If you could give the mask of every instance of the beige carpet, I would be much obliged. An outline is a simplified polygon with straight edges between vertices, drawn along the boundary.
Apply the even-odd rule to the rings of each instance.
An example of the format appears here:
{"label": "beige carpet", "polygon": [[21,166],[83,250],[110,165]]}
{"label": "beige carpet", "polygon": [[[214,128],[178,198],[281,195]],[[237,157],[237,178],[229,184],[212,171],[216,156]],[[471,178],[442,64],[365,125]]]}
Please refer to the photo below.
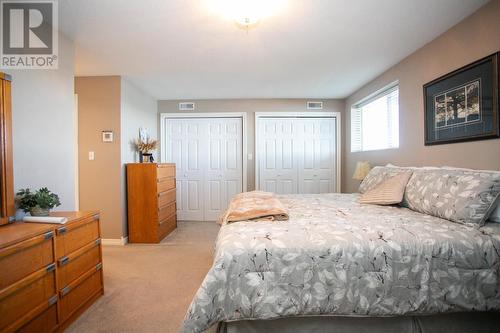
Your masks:
{"label": "beige carpet", "polygon": [[178,332],[187,309],[194,295],[211,265],[213,257],[213,245],[219,228],[217,224],[209,222],[180,222],[178,228],[158,245],[103,246],[103,261],[105,294],[65,331],[68,332],[108,332]]}

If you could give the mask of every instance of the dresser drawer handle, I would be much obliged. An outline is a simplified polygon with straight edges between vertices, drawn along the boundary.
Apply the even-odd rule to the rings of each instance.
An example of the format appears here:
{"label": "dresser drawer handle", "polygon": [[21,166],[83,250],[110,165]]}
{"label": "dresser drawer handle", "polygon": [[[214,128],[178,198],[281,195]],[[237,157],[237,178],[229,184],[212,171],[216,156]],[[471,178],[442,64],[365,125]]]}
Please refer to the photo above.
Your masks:
{"label": "dresser drawer handle", "polygon": [[95,267],[96,271],[98,271],[102,269],[102,263],[97,263]]}
{"label": "dresser drawer handle", "polygon": [[56,266],[55,263],[52,263],[46,266],[46,271],[47,273],[50,272],[54,271]]}
{"label": "dresser drawer handle", "polygon": [[101,239],[100,238],[95,240],[95,245],[97,245],[101,244]]}
{"label": "dresser drawer handle", "polygon": [[67,264],[70,260],[70,258],[66,256],[65,256],[61,258],[60,257],[59,262],[60,266],[63,266]]}
{"label": "dresser drawer handle", "polygon": [[50,306],[51,306],[56,303],[58,299],[57,295],[53,295],[50,299],[49,297],[48,304]]}
{"label": "dresser drawer handle", "polygon": [[57,229],[59,234],[63,234],[66,233],[67,230],[66,227],[59,227],[61,228]]}
{"label": "dresser drawer handle", "polygon": [[54,234],[53,231],[50,231],[44,234],[44,239],[47,240],[53,238]]}
{"label": "dresser drawer handle", "polygon": [[62,288],[60,291],[61,296],[63,297],[68,294],[71,290],[71,287],[69,286],[65,286],[67,287]]}

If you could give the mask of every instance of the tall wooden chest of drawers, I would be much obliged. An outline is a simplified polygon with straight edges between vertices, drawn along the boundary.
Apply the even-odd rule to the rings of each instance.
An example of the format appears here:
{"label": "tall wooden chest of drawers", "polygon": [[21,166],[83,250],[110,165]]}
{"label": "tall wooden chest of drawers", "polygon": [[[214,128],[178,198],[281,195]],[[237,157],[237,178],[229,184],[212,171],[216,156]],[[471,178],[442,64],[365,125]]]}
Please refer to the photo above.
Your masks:
{"label": "tall wooden chest of drawers", "polygon": [[128,223],[128,240],[132,243],[158,243],[167,235],[175,229],[177,225],[176,206],[176,195],[175,164],[168,163],[164,164],[148,163],[132,163],[126,165],[127,177]]}
{"label": "tall wooden chest of drawers", "polygon": [[103,294],[102,260],[99,218],[98,212],[62,212],[52,214],[67,217],[69,221],[64,224],[15,223],[0,227],[0,332],[47,332],[62,331],[99,297]]}

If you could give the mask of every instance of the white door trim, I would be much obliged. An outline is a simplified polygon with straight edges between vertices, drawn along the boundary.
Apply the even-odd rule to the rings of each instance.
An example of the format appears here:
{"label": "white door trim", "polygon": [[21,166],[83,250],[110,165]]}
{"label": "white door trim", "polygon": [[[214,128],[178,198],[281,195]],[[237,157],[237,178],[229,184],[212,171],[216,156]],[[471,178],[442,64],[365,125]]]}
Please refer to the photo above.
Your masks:
{"label": "white door trim", "polygon": [[259,122],[261,118],[336,118],[336,181],[335,179],[336,186],[336,190],[339,194],[341,191],[341,112],[267,112],[255,112],[255,140],[254,144],[255,148],[255,188],[258,189],[260,181],[259,176],[259,153],[258,148]]}
{"label": "white door trim", "polygon": [[241,118],[242,120],[242,188],[243,192],[247,191],[247,125],[247,114],[244,112],[221,112],[217,113],[160,113],[160,148],[161,154],[160,159],[162,163],[165,163],[166,151],[166,146],[162,143],[166,142],[167,136],[167,129],[165,125],[165,120],[170,118],[174,119],[185,118]]}

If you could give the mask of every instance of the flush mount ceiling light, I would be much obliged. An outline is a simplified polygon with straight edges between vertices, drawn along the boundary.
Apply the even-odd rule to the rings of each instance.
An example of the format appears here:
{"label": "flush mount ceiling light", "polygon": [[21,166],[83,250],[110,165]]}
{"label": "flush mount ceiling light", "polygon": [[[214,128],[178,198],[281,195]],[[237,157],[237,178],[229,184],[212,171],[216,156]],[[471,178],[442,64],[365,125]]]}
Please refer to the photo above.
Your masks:
{"label": "flush mount ceiling light", "polygon": [[276,13],[278,9],[283,6],[284,0],[206,0],[208,7],[215,12],[227,19],[232,20],[244,28],[248,28],[257,24],[263,19],[267,18]]}

